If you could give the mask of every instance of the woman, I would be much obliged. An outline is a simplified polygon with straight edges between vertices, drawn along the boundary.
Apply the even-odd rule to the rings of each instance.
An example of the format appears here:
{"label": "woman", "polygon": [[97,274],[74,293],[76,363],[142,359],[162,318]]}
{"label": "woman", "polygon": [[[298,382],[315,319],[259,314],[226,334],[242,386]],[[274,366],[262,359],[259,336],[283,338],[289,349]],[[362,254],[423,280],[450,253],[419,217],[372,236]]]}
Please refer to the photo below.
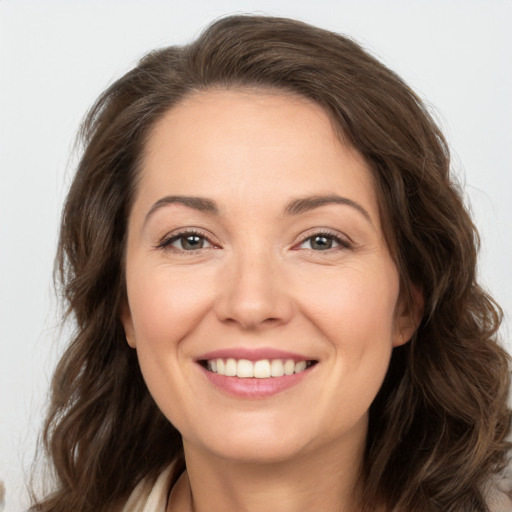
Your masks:
{"label": "woman", "polygon": [[442,135],[415,94],[393,73],[347,38],[294,21],[274,18],[234,16],[217,21],[191,45],[152,52],[101,96],[83,125],[84,152],[64,209],[58,259],[67,302],[78,327],[75,337],[56,370],[44,439],[58,478],[55,492],[33,506],[38,511],[141,510],[149,511],[283,510],[375,511],[485,511],[497,505],[492,478],[504,467],[510,423],[508,357],[496,341],[502,311],[476,283],[477,234],[449,171],[449,151]]}

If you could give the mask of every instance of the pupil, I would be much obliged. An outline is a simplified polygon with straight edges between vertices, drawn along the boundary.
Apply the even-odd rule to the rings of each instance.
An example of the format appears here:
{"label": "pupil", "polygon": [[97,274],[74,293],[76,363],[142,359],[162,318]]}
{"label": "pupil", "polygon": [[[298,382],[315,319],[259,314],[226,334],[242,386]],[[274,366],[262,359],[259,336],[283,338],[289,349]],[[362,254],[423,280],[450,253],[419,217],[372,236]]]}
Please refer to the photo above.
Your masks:
{"label": "pupil", "polygon": [[312,244],[312,248],[314,249],[323,250],[330,249],[332,246],[332,239],[329,238],[324,236],[317,236],[313,238]]}
{"label": "pupil", "polygon": [[202,248],[203,244],[203,240],[200,236],[194,235],[189,235],[191,236],[184,237],[182,240],[182,248],[186,250],[193,250]]}

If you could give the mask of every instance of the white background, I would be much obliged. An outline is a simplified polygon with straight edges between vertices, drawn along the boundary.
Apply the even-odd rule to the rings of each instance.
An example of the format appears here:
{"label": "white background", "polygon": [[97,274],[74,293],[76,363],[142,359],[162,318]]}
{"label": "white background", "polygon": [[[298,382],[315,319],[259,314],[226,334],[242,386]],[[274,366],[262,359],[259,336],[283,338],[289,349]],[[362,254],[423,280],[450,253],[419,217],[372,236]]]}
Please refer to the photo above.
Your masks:
{"label": "white background", "polygon": [[[453,149],[455,169],[465,172],[466,191],[484,239],[480,271],[484,285],[490,288],[507,313],[509,327],[512,310],[512,61],[512,0],[400,0],[313,0],[250,1],[220,0],[156,1],[0,0],[0,478],[7,486],[6,512],[19,512],[28,505],[24,489],[41,423],[50,374],[63,343],[52,285],[52,269],[60,207],[72,174],[74,158],[71,154],[73,139],[80,119],[97,95],[115,78],[128,69],[145,52],[159,46],[188,42],[210,21],[222,15],[237,12],[255,12],[293,17],[353,36],[406,79],[422,97],[429,99]],[[501,331],[506,343],[510,336],[505,328]]]}

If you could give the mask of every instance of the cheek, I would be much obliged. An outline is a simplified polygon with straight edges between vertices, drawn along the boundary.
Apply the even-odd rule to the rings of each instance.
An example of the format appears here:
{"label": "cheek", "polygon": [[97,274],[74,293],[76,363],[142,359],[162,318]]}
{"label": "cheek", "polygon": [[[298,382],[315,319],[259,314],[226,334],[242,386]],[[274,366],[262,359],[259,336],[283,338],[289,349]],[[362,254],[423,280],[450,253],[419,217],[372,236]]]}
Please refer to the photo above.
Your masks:
{"label": "cheek", "polygon": [[211,301],[211,287],[206,276],[192,280],[189,275],[161,266],[140,276],[134,275],[132,280],[128,282],[128,295],[138,349],[141,345],[148,345],[157,346],[161,344],[168,347],[179,342],[185,335],[197,325],[207,309]]}
{"label": "cheek", "polygon": [[361,348],[379,343],[392,343],[392,339],[396,304],[398,297],[398,275],[392,263],[381,266],[348,267],[315,277],[314,281],[306,285],[303,290],[303,308],[314,322],[333,342],[340,340],[340,350],[346,344],[354,349]]}
{"label": "cheek", "polygon": [[[355,416],[363,414],[370,405],[378,391],[387,371],[392,350],[395,319],[395,309],[398,296],[398,275],[391,264],[383,268],[379,267],[362,269],[354,268],[346,268],[326,280],[316,279],[317,286],[308,288],[310,292],[303,302],[303,309],[334,353],[331,371],[336,377],[329,382],[331,394],[337,396],[340,402],[344,404],[345,411],[338,414],[344,414],[349,410],[353,411]],[[325,403],[325,407],[329,407],[333,404]]]}
{"label": "cheek", "polygon": [[182,342],[196,330],[211,302],[211,288],[205,278],[193,280],[183,272],[173,271],[167,266],[156,266],[147,271],[142,264],[133,263],[134,272],[127,276],[127,286],[138,360],[145,381],[150,392],[158,406],[170,421],[178,428],[183,426],[183,411],[187,409],[187,398],[189,391],[184,384],[190,369],[190,360],[187,356],[188,345]]}

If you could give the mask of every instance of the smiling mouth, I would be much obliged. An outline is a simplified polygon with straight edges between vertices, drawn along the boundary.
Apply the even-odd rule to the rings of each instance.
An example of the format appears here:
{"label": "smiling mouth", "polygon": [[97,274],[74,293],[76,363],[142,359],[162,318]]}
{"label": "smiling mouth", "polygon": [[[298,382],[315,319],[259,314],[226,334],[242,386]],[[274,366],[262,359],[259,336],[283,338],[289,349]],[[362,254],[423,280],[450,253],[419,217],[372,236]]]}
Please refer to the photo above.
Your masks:
{"label": "smiling mouth", "polygon": [[304,360],[296,361],[292,359],[264,359],[255,361],[251,361],[247,359],[221,358],[202,360],[198,362],[208,371],[220,375],[230,377],[264,379],[287,376],[301,373],[318,363],[314,360]]}

